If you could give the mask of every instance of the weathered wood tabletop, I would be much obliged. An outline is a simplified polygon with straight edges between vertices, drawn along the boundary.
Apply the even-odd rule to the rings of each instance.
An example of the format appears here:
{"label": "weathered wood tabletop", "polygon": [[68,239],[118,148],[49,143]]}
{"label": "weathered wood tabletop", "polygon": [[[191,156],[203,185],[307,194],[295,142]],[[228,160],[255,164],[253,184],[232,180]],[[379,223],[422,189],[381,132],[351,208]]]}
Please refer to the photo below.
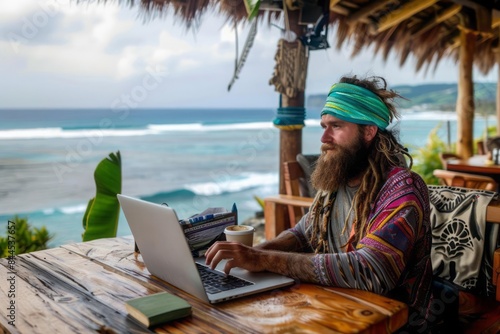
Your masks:
{"label": "weathered wood tabletop", "polygon": [[336,288],[329,288],[308,284],[297,284],[291,287],[213,305],[209,305],[149,274],[140,255],[133,252],[133,238],[127,237],[95,240],[91,242],[72,244],[0,260],[0,332],[25,333],[88,333],[92,332],[113,333],[141,333],[150,331],[127,317],[124,300],[166,290],[185,299],[193,306],[193,315],[152,329],[159,333],[380,333],[391,332],[405,324],[408,314],[406,304],[364,291]]}

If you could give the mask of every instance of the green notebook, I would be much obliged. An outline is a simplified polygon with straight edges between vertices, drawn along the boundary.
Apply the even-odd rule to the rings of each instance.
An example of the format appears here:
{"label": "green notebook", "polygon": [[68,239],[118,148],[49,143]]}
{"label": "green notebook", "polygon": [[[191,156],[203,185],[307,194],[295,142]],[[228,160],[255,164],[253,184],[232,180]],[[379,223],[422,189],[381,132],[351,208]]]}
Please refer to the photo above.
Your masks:
{"label": "green notebook", "polygon": [[131,316],[148,327],[154,326],[166,322],[187,316],[191,314],[191,305],[181,298],[166,292],[158,293],[132,299],[125,302],[126,309]]}

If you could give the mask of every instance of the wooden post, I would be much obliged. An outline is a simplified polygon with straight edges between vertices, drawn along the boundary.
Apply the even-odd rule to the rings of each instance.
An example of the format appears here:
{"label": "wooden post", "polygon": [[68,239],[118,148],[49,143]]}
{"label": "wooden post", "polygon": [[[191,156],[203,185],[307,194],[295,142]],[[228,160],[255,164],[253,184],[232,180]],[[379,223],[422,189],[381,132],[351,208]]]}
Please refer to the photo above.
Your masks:
{"label": "wooden post", "polygon": [[476,36],[473,32],[465,28],[461,27],[460,32],[459,67],[458,92],[456,110],[458,120],[457,125],[457,154],[464,158],[470,158],[473,154],[473,133],[474,111],[473,62]]}
{"label": "wooden post", "polygon": [[[284,172],[283,163],[286,161],[292,161],[296,160],[296,155],[302,152],[302,129],[290,130],[280,129],[280,145],[279,174],[280,178],[279,183],[279,194],[285,194],[286,192],[284,181]],[[294,32],[299,38],[303,33],[303,27],[299,25],[300,11],[296,10],[293,11],[287,10],[285,15],[288,15],[289,25],[290,30]],[[282,93],[282,107],[305,107],[305,92],[297,92],[296,97],[291,98]],[[307,71],[306,67],[303,71]]]}
{"label": "wooden post", "polygon": [[[295,161],[297,154],[302,153],[302,129],[288,130],[280,129],[280,156],[279,167],[280,173],[279,194],[286,194],[284,179],[284,170],[283,163],[287,161]],[[288,98],[283,94],[282,99],[283,107],[287,106],[290,107],[304,107],[304,93],[299,93],[297,97],[293,98]]]}

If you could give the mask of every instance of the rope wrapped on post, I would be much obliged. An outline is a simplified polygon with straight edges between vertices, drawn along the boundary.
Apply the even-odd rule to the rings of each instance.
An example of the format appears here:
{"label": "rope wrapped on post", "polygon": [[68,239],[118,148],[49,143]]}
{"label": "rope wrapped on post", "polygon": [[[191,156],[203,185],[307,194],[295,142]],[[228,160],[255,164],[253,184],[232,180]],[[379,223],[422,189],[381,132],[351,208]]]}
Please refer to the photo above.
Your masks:
{"label": "rope wrapped on post", "polygon": [[277,109],[276,117],[273,121],[274,126],[282,130],[295,130],[302,129],[305,125],[305,121],[304,123],[306,113],[304,107],[281,107]]}

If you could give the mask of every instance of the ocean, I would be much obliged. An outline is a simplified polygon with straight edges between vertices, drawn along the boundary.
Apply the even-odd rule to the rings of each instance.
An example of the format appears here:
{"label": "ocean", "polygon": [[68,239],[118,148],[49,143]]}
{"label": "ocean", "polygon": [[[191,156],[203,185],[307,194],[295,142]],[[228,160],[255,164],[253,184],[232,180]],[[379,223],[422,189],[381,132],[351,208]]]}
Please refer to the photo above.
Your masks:
{"label": "ocean", "polygon": [[[252,217],[261,209],[253,196],[264,197],[278,193],[279,130],[272,125],[276,109],[135,109],[131,110],[79,109],[42,110],[0,110],[0,235],[5,235],[7,222],[16,215],[28,218],[28,222],[35,227],[45,226],[54,237],[49,246],[81,241],[82,219],[88,200],[96,194],[93,173],[98,162],[113,152],[120,151],[122,159],[122,193],[158,203],[166,203],[177,211],[179,218],[186,218],[209,207],[224,207],[230,209],[235,202],[240,222]],[[399,128],[401,141],[412,150],[425,145],[429,132],[439,124],[439,136],[445,141],[456,141],[456,117],[453,113],[404,111],[401,121],[394,125]],[[309,111],[303,133],[303,154],[315,154],[319,153],[321,130],[319,123],[319,111]],[[484,118],[475,117],[475,137],[482,135],[487,124]],[[119,223],[118,235],[129,235],[130,231],[122,213]]]}

